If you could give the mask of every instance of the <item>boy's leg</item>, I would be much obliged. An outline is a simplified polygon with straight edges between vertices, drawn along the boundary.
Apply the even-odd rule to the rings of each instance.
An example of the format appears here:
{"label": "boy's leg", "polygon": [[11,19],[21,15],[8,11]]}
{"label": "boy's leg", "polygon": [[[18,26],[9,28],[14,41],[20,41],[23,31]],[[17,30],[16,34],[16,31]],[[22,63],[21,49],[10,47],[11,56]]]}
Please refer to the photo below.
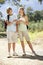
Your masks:
{"label": "boy's leg", "polygon": [[10,55],[11,43],[8,43],[8,51],[9,57]]}
{"label": "boy's leg", "polygon": [[15,46],[16,46],[14,42],[12,46],[13,50],[13,56],[18,56],[18,55],[15,51]]}
{"label": "boy's leg", "polygon": [[16,44],[18,40],[17,39],[17,35],[14,31],[12,34],[14,35],[12,35],[12,39],[13,45],[12,43],[13,52],[13,56],[17,56],[17,53],[15,51]]}
{"label": "boy's leg", "polygon": [[11,32],[7,32],[8,44],[8,58],[12,57],[11,56],[10,53],[11,45],[12,41],[11,43]]}
{"label": "boy's leg", "polygon": [[12,45],[13,51],[13,55],[15,52],[15,43],[13,43]]}
{"label": "boy's leg", "polygon": [[24,41],[21,41],[22,51],[23,49],[23,54],[25,54],[25,50]]}

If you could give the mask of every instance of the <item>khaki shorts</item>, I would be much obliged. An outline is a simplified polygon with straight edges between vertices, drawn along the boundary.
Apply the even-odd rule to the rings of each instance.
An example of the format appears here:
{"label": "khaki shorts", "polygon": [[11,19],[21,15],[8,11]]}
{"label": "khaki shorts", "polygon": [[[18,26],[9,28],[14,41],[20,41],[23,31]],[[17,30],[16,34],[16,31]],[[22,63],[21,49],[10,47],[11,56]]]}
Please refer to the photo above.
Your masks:
{"label": "khaki shorts", "polygon": [[18,41],[17,37],[18,39],[18,34],[14,32],[7,32],[7,35],[8,43],[16,43]]}
{"label": "khaki shorts", "polygon": [[29,34],[28,36],[28,31],[24,31],[20,32],[19,30],[19,35],[20,41],[24,41],[23,37],[25,37],[26,41],[30,41]]}

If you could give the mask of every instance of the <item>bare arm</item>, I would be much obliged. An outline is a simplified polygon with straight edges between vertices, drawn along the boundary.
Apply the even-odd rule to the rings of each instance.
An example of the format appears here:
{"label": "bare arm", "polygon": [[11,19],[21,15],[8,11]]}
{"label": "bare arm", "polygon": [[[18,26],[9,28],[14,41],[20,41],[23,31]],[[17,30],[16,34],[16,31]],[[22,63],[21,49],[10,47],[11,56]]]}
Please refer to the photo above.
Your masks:
{"label": "bare arm", "polygon": [[18,24],[16,24],[16,32],[18,32]]}
{"label": "bare arm", "polygon": [[29,24],[28,19],[27,15],[26,17],[25,15],[25,20],[26,20],[25,24],[28,25]]}
{"label": "bare arm", "polygon": [[11,25],[12,23],[10,21],[6,20],[5,22],[7,25]]}
{"label": "bare arm", "polygon": [[25,22],[22,20],[18,20],[17,24],[20,24],[22,22],[26,25],[28,25],[29,24],[28,19],[28,17],[26,16],[24,17],[26,22]]}
{"label": "bare arm", "polygon": [[17,22],[17,20],[13,20],[13,22],[11,22],[7,20],[5,22],[8,24],[6,25],[10,25],[14,23],[15,22]]}
{"label": "bare arm", "polygon": [[18,26],[20,24],[20,20],[19,19],[16,23]]}
{"label": "bare arm", "polygon": [[16,20],[16,30],[18,33],[18,26],[20,23],[19,19],[17,22]]}

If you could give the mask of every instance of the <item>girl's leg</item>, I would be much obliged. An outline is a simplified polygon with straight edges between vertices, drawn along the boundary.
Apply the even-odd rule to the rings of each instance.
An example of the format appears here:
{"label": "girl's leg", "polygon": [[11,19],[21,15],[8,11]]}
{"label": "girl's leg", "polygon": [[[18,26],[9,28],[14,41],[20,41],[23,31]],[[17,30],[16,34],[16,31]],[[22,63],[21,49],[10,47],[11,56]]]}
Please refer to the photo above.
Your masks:
{"label": "girl's leg", "polygon": [[34,54],[36,55],[35,51],[34,50],[30,41],[27,41],[28,45]]}
{"label": "girl's leg", "polygon": [[23,52],[24,55],[25,53],[25,49],[23,37],[23,33],[21,32],[19,32],[19,36],[22,48]]}
{"label": "girl's leg", "polygon": [[24,41],[21,41],[21,44],[24,55],[25,54],[25,50]]}
{"label": "girl's leg", "polygon": [[28,45],[34,54],[36,55],[35,51],[34,50],[30,41],[29,42],[30,39],[28,35],[28,31],[26,32],[27,31],[23,32],[24,35],[28,44]]}

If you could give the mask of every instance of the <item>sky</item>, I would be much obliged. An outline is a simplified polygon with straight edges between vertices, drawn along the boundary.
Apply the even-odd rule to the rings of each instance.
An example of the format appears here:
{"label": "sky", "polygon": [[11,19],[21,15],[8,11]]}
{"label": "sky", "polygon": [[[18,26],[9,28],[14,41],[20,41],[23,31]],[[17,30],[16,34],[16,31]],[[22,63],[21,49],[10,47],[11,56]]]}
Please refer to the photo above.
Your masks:
{"label": "sky", "polygon": [[[29,0],[28,2],[25,0],[21,0],[20,4],[25,5],[25,8],[30,7],[34,10],[43,10],[43,1],[41,5],[40,4],[38,1],[39,0]],[[13,13],[14,11],[17,15],[18,11],[18,7],[13,5],[11,5],[11,3],[6,2],[5,4],[1,5],[0,10],[3,14],[5,17],[6,13],[6,9],[10,7],[13,9]]]}
{"label": "sky", "polygon": [[34,11],[35,10],[43,10],[43,1],[42,4],[41,6],[40,3],[37,1],[39,0],[29,0],[28,2],[25,0],[26,1],[22,0],[21,3],[25,5],[26,5],[26,9],[28,7],[32,7]]}

